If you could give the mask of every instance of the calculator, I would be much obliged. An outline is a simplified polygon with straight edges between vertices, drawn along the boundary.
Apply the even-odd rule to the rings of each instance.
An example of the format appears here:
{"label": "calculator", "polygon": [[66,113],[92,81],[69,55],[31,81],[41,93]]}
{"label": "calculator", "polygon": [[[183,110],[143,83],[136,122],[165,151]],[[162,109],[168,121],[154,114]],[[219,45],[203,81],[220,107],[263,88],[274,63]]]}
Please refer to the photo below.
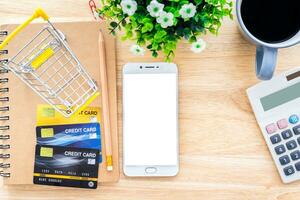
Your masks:
{"label": "calculator", "polygon": [[247,89],[247,94],[254,113],[263,135],[277,168],[281,178],[284,183],[289,183],[300,179],[300,120],[299,122],[300,114],[300,66],[298,68],[288,71],[279,75],[268,81],[265,81]]}

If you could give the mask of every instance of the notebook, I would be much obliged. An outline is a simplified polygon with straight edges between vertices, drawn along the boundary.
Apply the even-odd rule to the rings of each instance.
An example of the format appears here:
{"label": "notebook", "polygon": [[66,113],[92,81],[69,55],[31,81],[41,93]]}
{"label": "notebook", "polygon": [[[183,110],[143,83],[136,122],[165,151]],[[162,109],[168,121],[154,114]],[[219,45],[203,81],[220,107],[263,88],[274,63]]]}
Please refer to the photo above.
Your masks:
{"label": "notebook", "polygon": [[[12,73],[1,70],[0,82],[1,86],[0,93],[0,146],[0,175],[5,177],[4,184],[33,184],[33,173],[36,137],[36,119],[37,105],[46,103],[42,99]],[[95,81],[99,84],[100,73],[99,64],[98,39],[99,28],[103,30],[106,48],[106,55],[109,93],[112,140],[113,158],[113,166],[114,170],[111,172],[106,171],[105,151],[103,148],[103,161],[99,168],[99,182],[117,182],[119,178],[117,120],[117,105],[116,82],[115,41],[106,28],[106,24],[102,22],[69,22],[67,23],[54,23],[55,27],[65,34],[69,45],[82,64]],[[46,25],[44,24],[30,24],[24,31],[8,44],[7,50],[0,52],[0,60],[4,60],[10,56],[16,54],[20,46],[25,45],[25,42],[33,38],[34,35]],[[17,27],[17,25],[10,24],[0,26],[0,40],[4,40],[5,36]],[[101,106],[101,98],[97,97],[90,106]],[[102,139],[102,148],[106,142]],[[100,137],[104,139],[104,134]]]}

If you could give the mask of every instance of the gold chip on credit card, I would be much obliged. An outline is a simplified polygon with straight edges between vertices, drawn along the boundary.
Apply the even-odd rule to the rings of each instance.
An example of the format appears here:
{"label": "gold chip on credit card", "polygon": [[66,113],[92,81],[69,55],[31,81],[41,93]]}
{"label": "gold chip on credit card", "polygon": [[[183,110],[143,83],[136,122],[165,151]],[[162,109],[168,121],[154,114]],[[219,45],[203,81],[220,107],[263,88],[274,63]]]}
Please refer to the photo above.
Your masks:
{"label": "gold chip on credit card", "polygon": [[52,128],[42,128],[41,131],[41,137],[44,138],[54,137],[54,129]]}
{"label": "gold chip on credit card", "polygon": [[43,147],[41,147],[40,150],[40,156],[43,157],[49,157],[49,158],[53,157],[53,148]]}

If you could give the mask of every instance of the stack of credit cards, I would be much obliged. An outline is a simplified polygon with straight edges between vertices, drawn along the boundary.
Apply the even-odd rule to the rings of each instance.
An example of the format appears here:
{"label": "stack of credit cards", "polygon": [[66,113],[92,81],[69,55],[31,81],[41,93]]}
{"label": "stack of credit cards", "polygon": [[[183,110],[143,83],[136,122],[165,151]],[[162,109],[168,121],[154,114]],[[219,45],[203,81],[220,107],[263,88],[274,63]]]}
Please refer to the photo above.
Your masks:
{"label": "stack of credit cards", "polygon": [[[42,145],[64,146],[65,147],[88,148],[99,150],[101,149],[100,127],[100,123],[87,123],[83,124],[74,124],[60,125],[38,126],[36,128],[37,144]],[[99,163],[103,162],[102,161],[102,154],[100,150]]]}
{"label": "stack of credit cards", "polygon": [[36,132],[37,140],[36,153],[34,171],[34,183],[36,184],[75,187],[95,189],[97,187],[98,171],[99,165],[102,161],[101,146],[100,127],[100,123],[85,123],[83,124],[48,125],[42,126],[36,126]]}

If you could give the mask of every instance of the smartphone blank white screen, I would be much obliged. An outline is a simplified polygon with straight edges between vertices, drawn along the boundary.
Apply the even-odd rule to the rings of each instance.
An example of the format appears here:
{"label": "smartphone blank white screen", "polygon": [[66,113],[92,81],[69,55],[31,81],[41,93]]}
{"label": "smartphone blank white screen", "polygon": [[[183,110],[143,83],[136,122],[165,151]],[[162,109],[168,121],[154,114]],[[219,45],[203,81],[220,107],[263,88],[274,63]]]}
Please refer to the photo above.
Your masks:
{"label": "smartphone blank white screen", "polygon": [[163,73],[161,74],[124,74],[124,80],[123,84],[124,90],[124,107],[124,123],[124,156],[125,165],[177,165],[177,138],[178,140],[177,131],[177,77],[175,73]]}

